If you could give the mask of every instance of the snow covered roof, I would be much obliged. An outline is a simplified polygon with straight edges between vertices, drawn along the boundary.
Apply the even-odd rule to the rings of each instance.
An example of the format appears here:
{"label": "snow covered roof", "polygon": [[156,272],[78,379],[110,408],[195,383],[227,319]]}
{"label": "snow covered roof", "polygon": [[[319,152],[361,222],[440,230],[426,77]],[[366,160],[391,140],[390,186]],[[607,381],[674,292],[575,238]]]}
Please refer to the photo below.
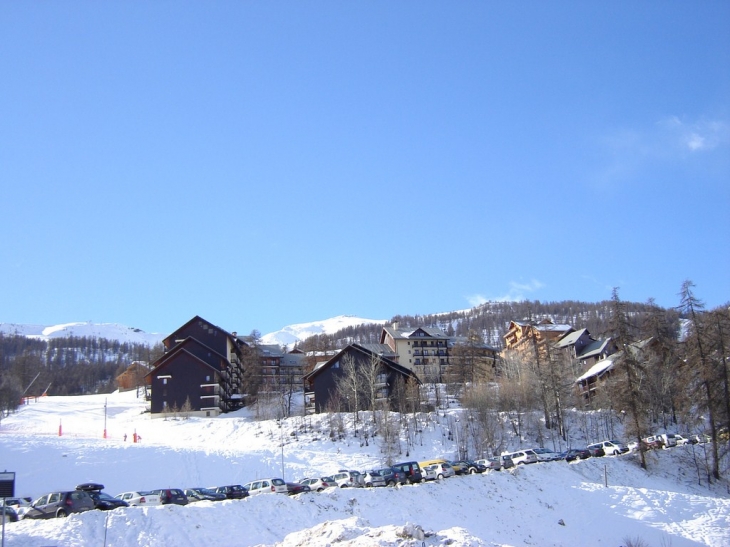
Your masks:
{"label": "snow covered roof", "polygon": [[595,364],[590,368],[585,373],[575,380],[575,383],[579,383],[586,380],[591,377],[595,376],[599,377],[614,367],[614,356],[607,358],[602,360]]}

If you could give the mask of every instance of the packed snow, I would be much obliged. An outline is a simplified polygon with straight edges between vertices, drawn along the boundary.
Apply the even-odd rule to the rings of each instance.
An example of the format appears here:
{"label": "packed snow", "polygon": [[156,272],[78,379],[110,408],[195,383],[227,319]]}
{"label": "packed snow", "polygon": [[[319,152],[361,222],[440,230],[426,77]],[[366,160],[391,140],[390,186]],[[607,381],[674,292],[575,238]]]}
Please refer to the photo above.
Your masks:
{"label": "packed snow", "polygon": [[[209,545],[344,546],[624,546],[630,543],[651,546],[730,546],[730,494],[726,481],[708,486],[704,477],[698,478],[693,458],[704,458],[702,445],[650,452],[648,472],[640,469],[634,455],[590,459],[573,463],[553,462],[394,488],[333,489],[294,496],[273,494],[220,502],[196,502],[186,506],[134,507],[105,512],[95,511],[47,521],[25,520],[5,525],[6,544],[13,547],[68,546],[205,546]],[[257,478],[282,476],[289,481],[310,476],[324,476],[340,469],[368,469],[384,463],[377,437],[365,445],[349,431],[344,440],[330,440],[327,415],[259,421],[247,409],[215,418],[151,419],[144,400],[133,391],[106,395],[37,398],[0,422],[0,468],[16,473],[15,495],[35,498],[53,490],[72,489],[81,482],[101,482],[112,496],[127,490],[243,484]],[[437,417],[428,422],[411,453],[398,456],[401,461],[453,457],[455,448]],[[133,432],[142,437],[134,444]]]}

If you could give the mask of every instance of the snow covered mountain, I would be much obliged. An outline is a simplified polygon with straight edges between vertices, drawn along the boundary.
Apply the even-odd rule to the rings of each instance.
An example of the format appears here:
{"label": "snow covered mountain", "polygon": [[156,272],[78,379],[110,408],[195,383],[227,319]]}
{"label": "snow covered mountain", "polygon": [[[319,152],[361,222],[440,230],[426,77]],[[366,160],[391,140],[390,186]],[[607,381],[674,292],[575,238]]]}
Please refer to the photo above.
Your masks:
{"label": "snow covered mountain", "polygon": [[311,336],[323,334],[333,334],[338,331],[345,328],[365,324],[385,324],[388,320],[382,320],[366,319],[350,315],[341,315],[332,318],[318,321],[289,325],[279,330],[262,336],[261,341],[265,344],[274,344],[291,347],[297,342],[302,341]]}
{"label": "snow covered mountain", "polygon": [[[70,336],[102,338],[124,342],[154,345],[160,342],[171,333],[148,333],[140,329],[114,323],[75,322],[71,323],[49,326],[45,325],[6,323],[0,323],[0,333],[8,335],[19,335],[46,340],[53,338]],[[322,334],[331,334],[350,326],[357,326],[363,324],[385,324],[387,320],[366,319],[350,315],[341,315],[328,319],[286,326],[279,330],[263,335],[261,339],[261,343],[291,347],[297,342],[302,341],[311,336]]]}
{"label": "snow covered mountain", "polygon": [[104,338],[110,340],[117,340],[121,342],[134,343],[153,345],[162,341],[169,333],[164,334],[156,333],[148,333],[137,328],[130,327],[116,323],[75,322],[71,323],[50,326],[42,325],[7,323],[0,323],[0,333],[8,335],[20,335],[43,340],[48,340],[54,338],[73,336],[77,337]]}

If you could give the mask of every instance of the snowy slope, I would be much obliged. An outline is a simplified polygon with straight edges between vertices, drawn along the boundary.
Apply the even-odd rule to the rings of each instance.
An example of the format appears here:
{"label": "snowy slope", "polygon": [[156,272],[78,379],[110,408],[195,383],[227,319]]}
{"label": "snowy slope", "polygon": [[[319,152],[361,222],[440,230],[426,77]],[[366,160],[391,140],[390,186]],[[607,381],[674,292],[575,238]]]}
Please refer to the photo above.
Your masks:
{"label": "snowy slope", "polygon": [[[7,544],[16,547],[53,545],[162,546],[252,545],[317,546],[329,545],[374,546],[382,545],[591,546],[616,547],[638,537],[650,546],[730,546],[730,498],[726,484],[699,487],[692,463],[692,446],[651,453],[649,473],[641,470],[631,456],[601,458],[570,464],[555,462],[522,467],[509,472],[496,472],[398,488],[332,490],[296,496],[266,495],[238,501],[117,510],[108,514],[95,511],[48,522],[23,521],[6,525]],[[110,494],[138,488],[207,486],[249,482],[257,478],[283,475],[288,480],[328,474],[340,468],[363,469],[382,463],[378,443],[371,439],[367,447],[351,435],[334,443],[327,434],[328,415],[285,419],[280,430],[275,421],[255,421],[246,410],[216,418],[177,420],[150,419],[143,402],[131,392],[121,394],[40,398],[0,422],[0,467],[16,473],[16,495],[36,496],[87,481],[102,482]],[[421,439],[405,459],[421,459],[453,455],[454,448],[437,419],[425,424]],[[133,431],[143,436],[140,444],[130,442]]]}
{"label": "snowy slope", "polygon": [[8,335],[12,334],[47,340],[54,338],[70,336],[104,338],[110,340],[117,340],[121,342],[136,343],[150,345],[154,345],[161,342],[168,334],[147,333],[137,328],[129,327],[116,323],[77,322],[50,326],[7,323],[0,323],[0,332]]}
{"label": "snowy slope", "polygon": [[[46,340],[57,337],[76,336],[94,337],[125,342],[154,345],[160,342],[171,333],[147,333],[137,328],[129,327],[116,323],[76,322],[52,326],[30,324],[0,323],[0,333],[20,335]],[[319,321],[289,325],[279,330],[262,336],[262,343],[292,347],[297,341],[302,341],[311,336],[321,334],[331,334],[350,326],[357,326],[363,324],[385,324],[387,320],[379,320],[367,319],[349,315],[342,315]]]}
{"label": "snowy slope", "polygon": [[322,334],[332,334],[342,329],[352,326],[356,326],[364,324],[385,324],[388,320],[380,320],[366,319],[349,315],[342,315],[332,318],[319,321],[289,325],[277,331],[262,336],[262,342],[265,344],[276,344],[284,346],[291,347],[298,341],[302,341],[311,336]]}

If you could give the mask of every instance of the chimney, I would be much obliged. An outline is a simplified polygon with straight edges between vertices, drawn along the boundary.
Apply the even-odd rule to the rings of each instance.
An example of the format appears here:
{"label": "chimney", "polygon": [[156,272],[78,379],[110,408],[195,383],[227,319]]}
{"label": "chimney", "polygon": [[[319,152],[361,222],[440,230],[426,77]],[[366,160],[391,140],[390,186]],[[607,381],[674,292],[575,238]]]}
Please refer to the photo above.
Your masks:
{"label": "chimney", "polygon": [[398,330],[399,326],[399,322],[398,321],[394,321],[396,322],[393,322],[392,327],[393,329]]}

